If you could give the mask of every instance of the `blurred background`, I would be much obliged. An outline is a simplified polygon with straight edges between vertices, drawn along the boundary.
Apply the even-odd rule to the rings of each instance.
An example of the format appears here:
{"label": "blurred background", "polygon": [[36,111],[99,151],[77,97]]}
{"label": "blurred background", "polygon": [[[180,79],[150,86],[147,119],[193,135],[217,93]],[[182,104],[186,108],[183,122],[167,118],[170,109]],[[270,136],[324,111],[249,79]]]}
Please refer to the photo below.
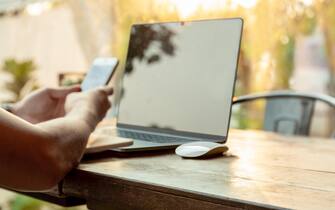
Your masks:
{"label": "blurred background", "polygon": [[[335,1],[330,0],[169,0],[33,0],[0,0],[0,102],[15,102],[31,91],[39,87],[76,84],[81,81],[94,58],[98,56],[116,56],[121,62],[115,81],[117,82],[123,72],[131,23],[206,19],[213,18],[244,17],[244,28],[235,96],[266,91],[286,89],[320,93],[335,96]],[[258,102],[235,107],[233,111],[232,127],[246,129],[261,129],[263,120],[264,103]],[[334,127],[333,120],[334,113],[324,104],[317,104],[312,130],[313,136],[328,136]],[[54,206],[46,206],[42,203],[8,193],[7,197],[3,195],[2,209],[58,209]],[[32,202],[34,207],[28,207]]]}

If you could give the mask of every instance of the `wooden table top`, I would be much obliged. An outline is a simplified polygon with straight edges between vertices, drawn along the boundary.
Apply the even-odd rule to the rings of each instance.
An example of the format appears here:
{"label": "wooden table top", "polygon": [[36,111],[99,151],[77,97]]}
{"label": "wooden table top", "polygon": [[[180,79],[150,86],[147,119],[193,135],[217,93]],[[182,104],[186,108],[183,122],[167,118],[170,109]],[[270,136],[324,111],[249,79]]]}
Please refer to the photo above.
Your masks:
{"label": "wooden table top", "polygon": [[[224,157],[202,160],[183,159],[170,152],[157,155],[145,155],[137,157],[129,157],[123,158],[110,155],[102,159],[86,160],[63,181],[63,194],[72,195],[89,199],[90,197],[103,201],[114,198],[113,186],[107,184],[112,183],[128,186],[132,185],[164,194],[165,193],[218,204],[226,202],[234,209],[249,209],[249,205],[260,208],[279,209],[283,208],[296,209],[335,209],[335,141],[328,139],[307,138],[299,137],[290,137],[258,131],[249,131],[231,130],[227,144],[230,149],[228,155]],[[129,193],[130,199],[137,197]],[[118,192],[123,192],[120,188]],[[235,204],[240,202],[240,206]]]}

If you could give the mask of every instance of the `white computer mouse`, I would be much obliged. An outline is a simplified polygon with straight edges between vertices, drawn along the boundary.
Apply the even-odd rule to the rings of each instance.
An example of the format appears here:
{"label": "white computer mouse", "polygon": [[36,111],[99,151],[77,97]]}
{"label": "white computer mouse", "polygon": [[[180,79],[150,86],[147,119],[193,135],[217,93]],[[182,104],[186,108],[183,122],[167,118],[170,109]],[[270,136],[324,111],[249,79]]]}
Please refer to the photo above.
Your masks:
{"label": "white computer mouse", "polygon": [[200,142],[196,142],[186,143],[181,145],[176,148],[175,153],[180,156],[182,157],[189,158],[196,158],[213,156],[217,155],[221,155],[225,152],[228,151],[228,147],[222,144],[212,142],[198,141]]}

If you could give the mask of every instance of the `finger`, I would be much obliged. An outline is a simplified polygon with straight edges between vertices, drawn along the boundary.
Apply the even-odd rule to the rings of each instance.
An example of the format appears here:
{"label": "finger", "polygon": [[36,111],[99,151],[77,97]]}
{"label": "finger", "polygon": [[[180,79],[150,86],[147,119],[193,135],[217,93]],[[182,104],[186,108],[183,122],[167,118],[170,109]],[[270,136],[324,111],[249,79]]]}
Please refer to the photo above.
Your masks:
{"label": "finger", "polygon": [[101,88],[107,95],[112,95],[114,91],[113,88],[113,87],[106,86]]}
{"label": "finger", "polygon": [[76,86],[64,87],[63,87],[55,89],[51,89],[50,93],[51,97],[56,98],[64,98],[69,94],[75,92],[80,92],[81,90],[80,86],[78,85],[74,85]]}

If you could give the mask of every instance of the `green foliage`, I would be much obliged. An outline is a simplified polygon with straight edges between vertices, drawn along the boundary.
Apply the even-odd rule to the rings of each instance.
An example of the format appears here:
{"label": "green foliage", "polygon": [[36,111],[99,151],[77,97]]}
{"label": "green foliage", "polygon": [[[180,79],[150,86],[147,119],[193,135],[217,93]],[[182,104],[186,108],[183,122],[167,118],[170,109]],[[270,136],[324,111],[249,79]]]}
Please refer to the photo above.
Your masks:
{"label": "green foliage", "polygon": [[60,86],[71,86],[81,84],[83,80],[82,78],[78,79],[75,79],[77,80],[71,79],[65,79],[61,82]]}
{"label": "green foliage", "polygon": [[335,58],[334,60],[335,54],[335,28],[333,27],[335,23],[335,1],[331,0],[317,0],[315,6],[316,4],[316,9],[318,18],[322,29],[325,41],[325,47],[328,59],[328,63],[331,71],[330,72],[330,76],[329,83],[328,87],[330,95],[335,96]]}
{"label": "green foliage", "polygon": [[230,127],[240,129],[262,129],[264,120],[264,111],[265,105],[264,101],[261,101],[256,103],[254,102],[250,102],[233,106],[232,113],[232,122]]}
{"label": "green foliage", "polygon": [[306,10],[305,8],[303,15],[300,16],[296,18],[296,25],[297,34],[301,33],[301,34],[305,35],[309,35],[313,33],[315,29],[317,24],[317,20],[313,10],[309,8],[307,8]]}
{"label": "green foliage", "polygon": [[32,198],[26,196],[18,195],[10,202],[10,206],[11,210],[40,210],[42,206],[42,202]]}
{"label": "green foliage", "polygon": [[7,89],[14,93],[15,94],[17,99],[19,98],[21,89],[22,89],[27,82],[31,79],[33,71],[34,72],[36,68],[36,67],[33,61],[31,60],[18,61],[12,58],[11,59],[7,59],[3,62],[2,69],[13,77],[12,81],[7,83],[6,85]]}
{"label": "green foliage", "polygon": [[9,203],[11,204],[9,206],[11,210],[57,210],[82,210],[87,209],[83,206],[66,208],[52,204],[36,199],[26,196],[18,194],[19,195],[15,196]]}
{"label": "green foliage", "polygon": [[289,88],[289,79],[290,79],[293,72],[294,66],[294,59],[295,41],[294,37],[290,36],[287,36],[283,43],[283,41],[278,41],[274,50],[274,59],[276,60],[277,74],[276,87],[285,89]]}

